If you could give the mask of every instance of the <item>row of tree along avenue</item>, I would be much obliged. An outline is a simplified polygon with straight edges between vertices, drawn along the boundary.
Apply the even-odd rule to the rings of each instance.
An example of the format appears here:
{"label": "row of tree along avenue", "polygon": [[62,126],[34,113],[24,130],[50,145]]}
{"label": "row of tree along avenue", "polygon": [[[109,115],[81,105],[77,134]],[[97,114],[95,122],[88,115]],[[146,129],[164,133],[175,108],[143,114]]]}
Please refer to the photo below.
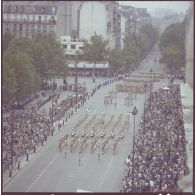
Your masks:
{"label": "row of tree along avenue", "polygon": [[167,64],[171,71],[172,70],[181,70],[182,67],[184,67],[185,61],[185,48],[184,44],[185,40],[185,19],[184,22],[180,23],[173,24],[167,27],[163,33],[160,39],[160,43],[159,46],[162,56],[162,57],[160,60],[160,62]]}
{"label": "row of tree along avenue", "polygon": [[3,38],[3,82],[2,88],[3,96],[3,103],[6,103],[13,99],[20,100],[25,98],[37,91],[39,91],[41,82],[50,78],[52,78],[53,73],[57,74],[61,73],[65,74],[66,68],[66,63],[65,56],[63,50],[60,46],[55,39],[52,34],[48,36],[43,36],[39,35],[33,40],[27,38],[21,37],[17,38],[13,37],[9,34],[5,34]]}
{"label": "row of tree along avenue", "polygon": [[111,49],[107,48],[107,42],[103,40],[102,36],[95,35],[91,37],[90,42],[85,41],[83,53],[83,59],[93,62],[95,67],[96,62],[101,61],[108,61],[114,73],[121,69],[126,70],[124,71],[128,70],[131,65],[135,66],[136,65],[144,58],[151,49],[153,45],[157,42],[159,35],[158,36],[158,32],[151,24],[147,24],[142,26],[138,33],[134,33],[124,38],[124,47],[121,49],[117,48]]}
{"label": "row of tree along avenue", "polygon": [[[3,87],[2,85],[3,93],[3,103],[7,103],[14,99],[23,99],[40,90],[41,83],[53,77],[53,74],[65,77],[67,72],[67,65],[69,60],[68,56],[65,56],[62,48],[52,34],[48,36],[44,35],[39,35],[32,39],[21,37],[14,37],[10,34],[5,34],[3,37]],[[124,47],[121,49],[113,48],[115,49],[108,49],[108,43],[99,35],[95,35],[91,37],[90,41],[83,40],[84,44],[83,52],[72,59],[78,61],[86,60],[94,64],[94,70],[96,62],[108,61],[111,67],[113,72],[118,72],[122,67],[123,71],[127,71],[130,66],[136,66],[147,54],[158,39],[158,32],[150,23],[142,26],[138,32],[125,37],[124,42]]]}

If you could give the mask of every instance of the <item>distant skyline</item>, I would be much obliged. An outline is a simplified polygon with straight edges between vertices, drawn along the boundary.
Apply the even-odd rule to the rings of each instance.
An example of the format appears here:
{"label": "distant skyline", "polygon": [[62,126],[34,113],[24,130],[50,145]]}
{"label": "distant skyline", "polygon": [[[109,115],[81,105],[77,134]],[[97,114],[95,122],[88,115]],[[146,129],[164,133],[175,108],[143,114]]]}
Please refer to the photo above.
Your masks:
{"label": "distant skyline", "polygon": [[149,13],[154,13],[156,9],[157,10],[161,8],[166,8],[174,11],[179,13],[181,12],[186,13],[186,10],[189,8],[190,2],[194,2],[192,1],[117,1],[122,5],[128,5],[139,8],[147,8],[147,9]]}

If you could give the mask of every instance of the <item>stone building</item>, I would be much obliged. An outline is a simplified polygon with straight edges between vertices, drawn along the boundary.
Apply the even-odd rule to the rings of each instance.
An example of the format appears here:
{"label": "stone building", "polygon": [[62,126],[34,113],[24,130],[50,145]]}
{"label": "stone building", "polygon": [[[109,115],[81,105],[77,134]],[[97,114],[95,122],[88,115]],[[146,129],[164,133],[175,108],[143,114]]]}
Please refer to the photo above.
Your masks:
{"label": "stone building", "polygon": [[7,32],[11,33],[17,36],[23,36],[27,37],[32,38],[37,34],[41,34],[39,33],[45,34],[54,33],[56,32],[57,14],[57,7],[52,5],[47,4],[42,2],[16,1],[10,2],[12,1],[5,2],[4,0],[3,5],[3,34]]}

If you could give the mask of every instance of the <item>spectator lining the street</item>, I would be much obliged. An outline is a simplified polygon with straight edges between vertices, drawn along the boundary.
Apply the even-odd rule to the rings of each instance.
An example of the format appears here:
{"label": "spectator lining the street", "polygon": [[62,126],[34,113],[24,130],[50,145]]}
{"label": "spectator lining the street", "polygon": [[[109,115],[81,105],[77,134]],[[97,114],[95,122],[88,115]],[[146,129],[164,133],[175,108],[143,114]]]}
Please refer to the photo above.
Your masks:
{"label": "spectator lining the street", "polygon": [[[183,118],[180,91],[179,86],[174,86],[172,85],[169,91],[161,89],[159,92],[151,94],[151,108],[149,103],[146,105],[145,114],[145,121],[141,121],[139,130],[138,130],[135,142],[134,169],[134,191],[138,192],[157,191],[163,191],[178,190],[177,181],[185,175],[189,174],[189,169],[187,166],[187,159],[185,134],[183,122]],[[131,158],[131,163],[128,164],[129,173],[123,180],[123,192],[128,192],[132,191],[132,165],[133,159]]]}

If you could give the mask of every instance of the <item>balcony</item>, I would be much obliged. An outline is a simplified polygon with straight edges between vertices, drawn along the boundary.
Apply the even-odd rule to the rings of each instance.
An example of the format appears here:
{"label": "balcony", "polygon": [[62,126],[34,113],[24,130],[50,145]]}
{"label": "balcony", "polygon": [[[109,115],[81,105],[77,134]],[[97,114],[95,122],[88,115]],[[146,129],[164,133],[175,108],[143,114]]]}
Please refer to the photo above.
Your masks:
{"label": "balcony", "polygon": [[55,25],[55,24],[48,20],[47,22],[46,20],[40,21],[36,20],[22,19],[9,19],[11,18],[7,19],[8,18],[5,19],[4,17],[3,22],[10,23],[15,23],[30,24],[38,24],[42,25],[40,24],[49,25],[53,25],[51,24]]}

